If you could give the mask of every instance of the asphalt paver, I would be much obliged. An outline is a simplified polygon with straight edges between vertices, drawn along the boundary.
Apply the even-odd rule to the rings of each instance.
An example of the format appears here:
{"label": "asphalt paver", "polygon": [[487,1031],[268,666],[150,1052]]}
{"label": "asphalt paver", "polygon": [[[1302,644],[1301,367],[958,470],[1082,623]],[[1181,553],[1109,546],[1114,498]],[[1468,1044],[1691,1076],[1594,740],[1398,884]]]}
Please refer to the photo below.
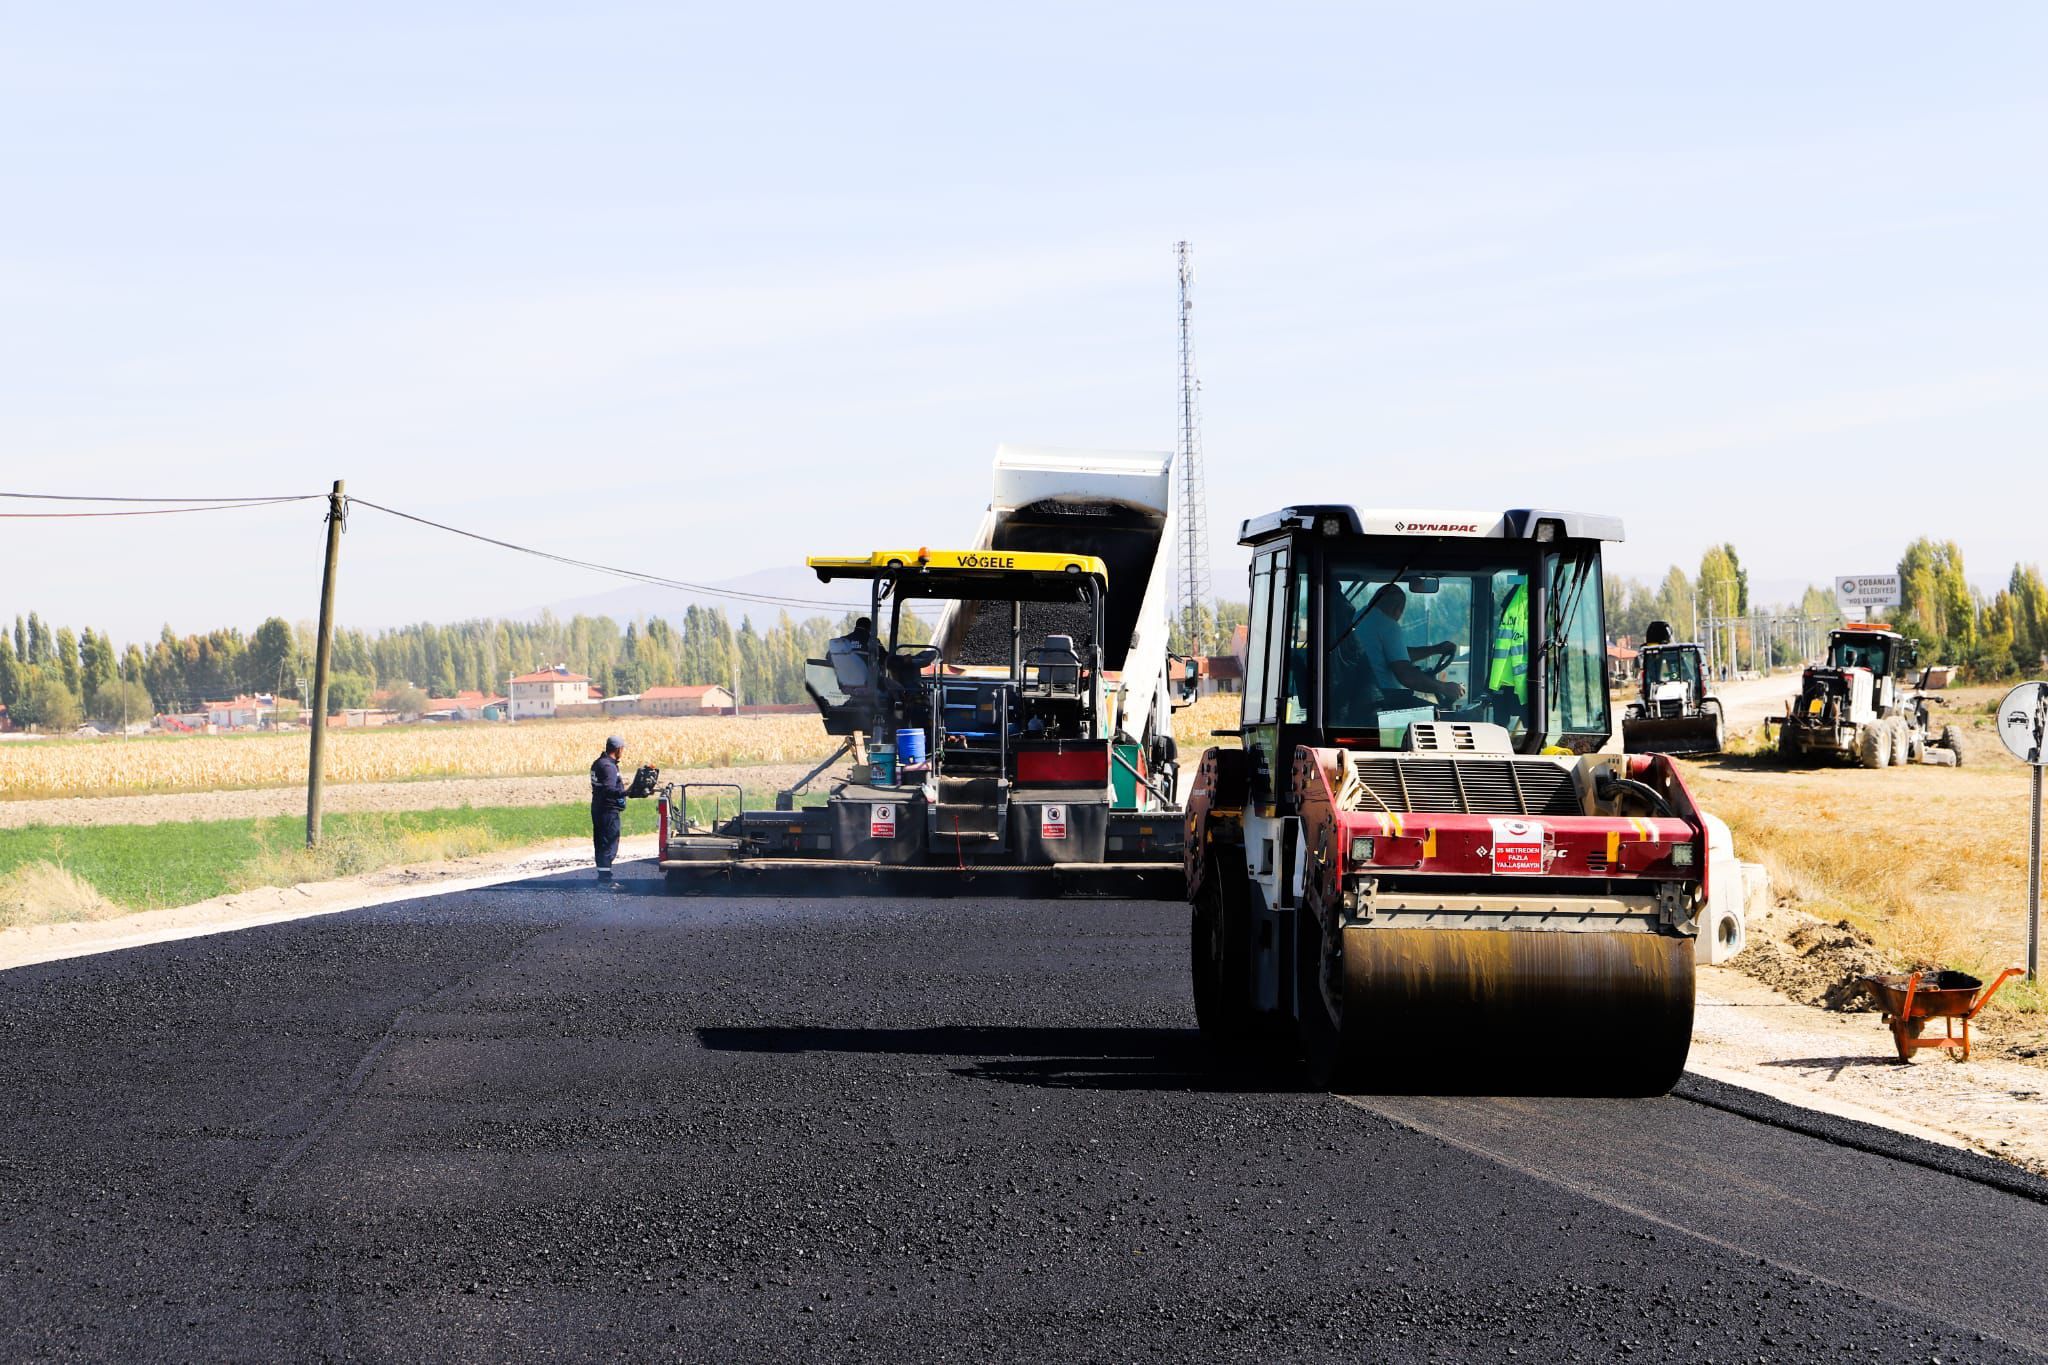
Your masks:
{"label": "asphalt paver", "polygon": [[1678,1096],[1646,1101],[1338,1098],[1306,1092],[1285,1068],[1222,1074],[1204,1064],[1187,999],[1185,911],[1146,902],[667,898],[643,868],[616,893],[552,878],[0,972],[0,1356],[182,1359],[668,1357],[722,1359],[2011,1360],[2048,1352],[2048,1205],[1926,1152],[1841,1140]]}

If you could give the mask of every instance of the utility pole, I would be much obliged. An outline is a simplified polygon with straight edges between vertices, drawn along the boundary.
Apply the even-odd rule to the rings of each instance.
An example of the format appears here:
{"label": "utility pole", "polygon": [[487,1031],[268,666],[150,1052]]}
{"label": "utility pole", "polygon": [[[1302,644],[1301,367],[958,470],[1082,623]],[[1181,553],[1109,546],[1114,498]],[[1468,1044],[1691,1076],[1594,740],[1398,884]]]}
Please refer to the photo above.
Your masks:
{"label": "utility pole", "polygon": [[1188,648],[1207,652],[1200,636],[1202,614],[1210,600],[1210,585],[1207,505],[1199,430],[1199,383],[1196,377],[1191,335],[1192,283],[1191,243],[1184,240],[1176,243],[1179,291],[1179,431],[1176,455],[1179,500],[1180,575],[1181,621]]}
{"label": "utility pole", "polygon": [[344,480],[336,480],[330,493],[315,665],[311,704],[306,830],[308,848],[318,847],[321,834],[326,716],[331,660],[334,594],[341,534],[345,528],[347,505]]}

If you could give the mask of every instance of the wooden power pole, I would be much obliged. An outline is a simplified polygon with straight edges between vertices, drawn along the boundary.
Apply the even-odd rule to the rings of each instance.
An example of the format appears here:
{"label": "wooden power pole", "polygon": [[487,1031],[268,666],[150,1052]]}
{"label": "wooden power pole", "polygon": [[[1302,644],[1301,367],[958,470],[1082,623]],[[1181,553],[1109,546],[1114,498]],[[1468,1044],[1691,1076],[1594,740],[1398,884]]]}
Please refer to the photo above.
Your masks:
{"label": "wooden power pole", "polygon": [[306,823],[307,847],[317,847],[321,837],[325,736],[332,644],[334,594],[340,541],[346,518],[345,480],[335,480],[330,497],[316,651],[315,671],[310,706],[310,736]]}

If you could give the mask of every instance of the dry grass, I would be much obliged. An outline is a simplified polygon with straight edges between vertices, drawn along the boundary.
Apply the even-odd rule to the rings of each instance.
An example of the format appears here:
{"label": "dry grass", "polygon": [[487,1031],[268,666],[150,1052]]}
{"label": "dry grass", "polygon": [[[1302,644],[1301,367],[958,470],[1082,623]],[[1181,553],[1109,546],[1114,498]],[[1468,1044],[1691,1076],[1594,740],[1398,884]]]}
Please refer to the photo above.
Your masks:
{"label": "dry grass", "polygon": [[1242,697],[1234,694],[1217,694],[1202,698],[1175,713],[1173,729],[1184,763],[1194,764],[1205,749],[1212,747],[1240,747],[1236,737],[1216,737],[1211,732],[1217,729],[1235,729],[1240,721]]}
{"label": "dry grass", "polygon": [[[1776,889],[1803,910],[1827,920],[1847,920],[1902,964],[1958,967],[1983,976],[2025,959],[2026,768],[2006,757],[1966,693],[1945,719],[1971,725],[1970,766],[1960,769],[1919,766],[1870,771],[1848,766],[1782,770],[1768,762],[1738,759],[1692,766],[1687,777],[1703,804],[1729,822],[1743,857],[1766,863]],[[2041,1007],[2040,993],[2008,984],[1993,1007]]]}
{"label": "dry grass", "polygon": [[268,848],[238,868],[230,883],[235,891],[325,881],[363,874],[386,867],[448,861],[492,851],[512,843],[483,826],[462,826],[427,830],[386,830],[374,827],[324,839],[316,850],[291,842]]}
{"label": "dry grass", "polygon": [[[587,767],[611,732],[627,739],[629,761],[673,768],[800,762],[820,758],[832,745],[815,713],[752,717],[619,718],[604,720],[396,727],[329,732],[328,780],[351,783],[447,777],[541,776],[578,773]],[[304,734],[151,737],[147,739],[10,743],[0,746],[0,799],[217,790],[298,785],[306,780],[308,737]]]}
{"label": "dry grass", "polygon": [[62,923],[105,919],[128,913],[101,894],[96,888],[58,863],[39,861],[16,867],[0,876],[0,928],[31,924]]}

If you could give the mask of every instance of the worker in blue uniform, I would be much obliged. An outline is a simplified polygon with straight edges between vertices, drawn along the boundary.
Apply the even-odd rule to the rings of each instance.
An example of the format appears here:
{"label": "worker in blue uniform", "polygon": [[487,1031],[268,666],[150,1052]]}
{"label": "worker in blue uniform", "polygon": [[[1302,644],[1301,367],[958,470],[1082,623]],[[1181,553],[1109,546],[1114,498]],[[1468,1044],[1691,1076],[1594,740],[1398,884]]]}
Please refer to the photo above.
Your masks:
{"label": "worker in blue uniform", "polygon": [[597,882],[608,885],[614,881],[613,866],[620,838],[622,817],[628,796],[628,785],[619,768],[625,743],[619,736],[607,737],[604,751],[590,766],[591,798],[591,813]]}

